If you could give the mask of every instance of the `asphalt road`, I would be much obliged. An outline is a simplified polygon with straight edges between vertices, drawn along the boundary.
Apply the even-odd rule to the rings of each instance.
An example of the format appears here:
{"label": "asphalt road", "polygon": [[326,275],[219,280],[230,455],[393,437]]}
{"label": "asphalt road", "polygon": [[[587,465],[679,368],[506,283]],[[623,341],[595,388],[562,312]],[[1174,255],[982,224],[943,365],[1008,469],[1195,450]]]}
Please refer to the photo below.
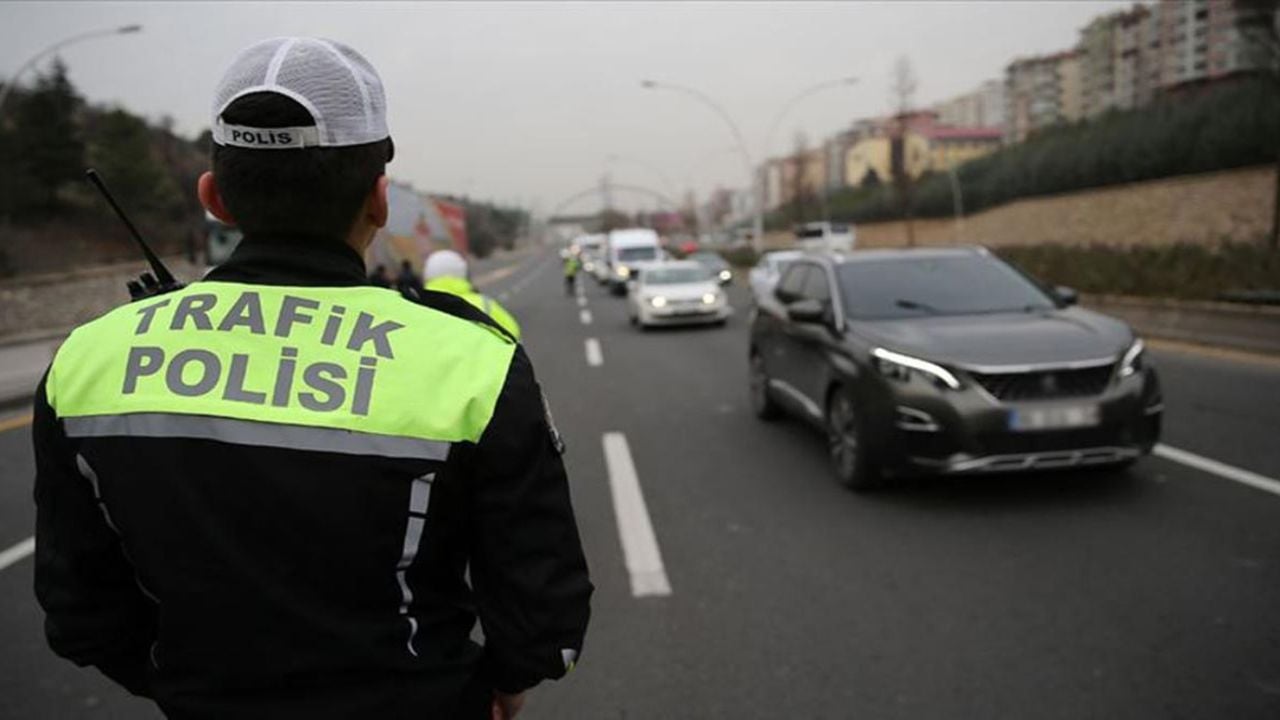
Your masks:
{"label": "asphalt road", "polygon": [[[1161,457],[1147,458],[1126,474],[1067,473],[914,482],[889,492],[862,497],[839,488],[828,475],[823,439],[797,422],[759,423],[746,404],[746,314],[743,308],[726,328],[636,333],[626,322],[624,303],[588,283],[584,306],[564,295],[553,255],[524,258],[514,270],[488,269],[488,289],[516,314],[567,445],[575,503],[597,591],[586,653],[573,676],[533,691],[524,718],[1277,718],[1280,709],[1280,497]],[[1280,367],[1156,352],[1167,394],[1166,440],[1169,445],[1280,479]],[[44,647],[27,558],[0,572],[0,718],[151,718],[159,715],[95,675],[54,658]],[[30,454],[25,427],[0,433],[0,551],[31,535]],[[630,570],[652,573],[655,562],[671,593],[636,597]],[[600,364],[588,363],[587,339],[597,340]],[[616,435],[606,460],[605,433]]]}

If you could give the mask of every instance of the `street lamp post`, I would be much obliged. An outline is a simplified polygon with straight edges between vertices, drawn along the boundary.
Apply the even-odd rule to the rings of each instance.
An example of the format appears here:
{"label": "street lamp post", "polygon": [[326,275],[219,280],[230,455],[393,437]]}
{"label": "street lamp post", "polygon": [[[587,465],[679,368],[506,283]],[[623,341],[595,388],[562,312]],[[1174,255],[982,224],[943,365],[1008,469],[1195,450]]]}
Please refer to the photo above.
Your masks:
{"label": "street lamp post", "polygon": [[[725,110],[704,93],[690,87],[669,83],[662,83],[651,80],[643,80],[640,85],[647,89],[666,89],[680,92],[692,97],[711,109],[729,126],[745,165],[749,182],[748,187],[752,193],[754,210],[753,233],[753,245],[757,252],[763,249],[763,223],[765,179],[757,177],[754,165],[739,128]],[[771,124],[766,139],[764,154],[768,156],[776,130],[789,111],[802,100],[825,90],[852,85],[858,81],[856,77],[845,77],[836,80],[820,83],[805,89],[786,102]]]}
{"label": "street lamp post", "polygon": [[[651,80],[643,80],[640,85],[647,89],[665,89],[679,92],[694,98],[709,108],[725,122],[732,134],[742,159],[749,183],[748,187],[753,189],[757,186],[753,161],[740,130],[729,114],[718,104],[707,95],[695,89],[671,83],[662,83]],[[754,193],[753,246],[758,251],[762,249],[763,231],[763,207],[759,193]]]}
{"label": "street lamp post", "polygon": [[120,34],[132,34],[142,31],[142,25],[132,24],[115,28],[98,30],[77,34],[59,41],[38,52],[22,64],[13,74],[0,93],[0,110],[4,107],[5,102],[22,75],[25,72],[46,56],[59,50],[69,45],[94,38]]}
{"label": "street lamp post", "polygon": [[647,169],[660,179],[667,192],[673,197],[678,195],[675,184],[671,180],[664,171],[654,164],[637,157],[615,154],[611,154],[606,157],[606,162],[612,163],[617,162],[627,162]]}

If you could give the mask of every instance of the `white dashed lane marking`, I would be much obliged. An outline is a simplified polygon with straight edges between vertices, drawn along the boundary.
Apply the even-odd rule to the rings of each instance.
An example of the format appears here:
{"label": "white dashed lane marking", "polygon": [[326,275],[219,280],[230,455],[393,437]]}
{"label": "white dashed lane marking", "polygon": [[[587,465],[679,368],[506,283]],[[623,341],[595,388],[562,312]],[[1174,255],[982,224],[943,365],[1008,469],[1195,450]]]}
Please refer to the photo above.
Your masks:
{"label": "white dashed lane marking", "polygon": [[586,309],[582,309],[580,312],[580,320],[583,325],[590,325],[592,322],[592,315],[590,311]]}
{"label": "white dashed lane marking", "polygon": [[596,338],[588,338],[585,342],[585,353],[587,362],[590,366],[595,367],[602,365],[603,359],[600,343]]}
{"label": "white dashed lane marking", "polygon": [[671,595],[672,590],[664,568],[661,555],[625,435],[616,431],[603,434],[603,446],[618,529],[633,596],[638,597]]}
{"label": "white dashed lane marking", "polygon": [[35,545],[35,541],[34,537],[29,537],[24,540],[9,548],[0,553],[0,570],[3,570],[29,556],[34,553]]}

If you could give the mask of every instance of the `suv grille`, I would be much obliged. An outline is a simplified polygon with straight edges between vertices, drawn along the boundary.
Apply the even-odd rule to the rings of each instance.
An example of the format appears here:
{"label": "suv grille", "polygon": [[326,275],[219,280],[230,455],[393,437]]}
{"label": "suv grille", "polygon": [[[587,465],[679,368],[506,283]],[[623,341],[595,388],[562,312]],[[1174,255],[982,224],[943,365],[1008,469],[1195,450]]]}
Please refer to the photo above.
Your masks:
{"label": "suv grille", "polygon": [[990,374],[973,372],[968,374],[996,399],[1007,402],[1093,396],[1100,394],[1105,390],[1111,379],[1114,365],[1110,364],[1104,366],[1082,369]]}

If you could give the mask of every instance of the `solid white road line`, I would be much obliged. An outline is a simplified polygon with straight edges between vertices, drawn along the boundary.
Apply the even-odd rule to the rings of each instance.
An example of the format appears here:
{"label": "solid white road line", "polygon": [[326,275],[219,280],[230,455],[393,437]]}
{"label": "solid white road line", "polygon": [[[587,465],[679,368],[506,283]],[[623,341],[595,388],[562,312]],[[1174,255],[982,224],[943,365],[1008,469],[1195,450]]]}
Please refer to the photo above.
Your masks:
{"label": "solid white road line", "polygon": [[585,348],[586,360],[590,366],[595,367],[602,365],[603,361],[602,353],[600,344],[598,340],[594,338],[588,338],[585,342]]}
{"label": "solid white road line", "polygon": [[603,435],[603,446],[616,518],[626,565],[629,574],[633,596],[637,597],[670,595],[672,591],[662,561],[661,556],[626,438],[622,433],[610,432]]}
{"label": "solid white road line", "polygon": [[586,309],[582,309],[580,312],[580,320],[582,324],[586,325],[590,325],[592,322],[592,316],[590,311]]}
{"label": "solid white road line", "polygon": [[1209,473],[1280,496],[1280,481],[1237,467],[1183,450],[1162,444],[1157,444],[1153,451],[1154,455]]}
{"label": "solid white road line", "polygon": [[0,570],[3,570],[27,557],[33,553],[35,548],[35,540],[33,536],[28,538],[7,549],[0,553]]}

